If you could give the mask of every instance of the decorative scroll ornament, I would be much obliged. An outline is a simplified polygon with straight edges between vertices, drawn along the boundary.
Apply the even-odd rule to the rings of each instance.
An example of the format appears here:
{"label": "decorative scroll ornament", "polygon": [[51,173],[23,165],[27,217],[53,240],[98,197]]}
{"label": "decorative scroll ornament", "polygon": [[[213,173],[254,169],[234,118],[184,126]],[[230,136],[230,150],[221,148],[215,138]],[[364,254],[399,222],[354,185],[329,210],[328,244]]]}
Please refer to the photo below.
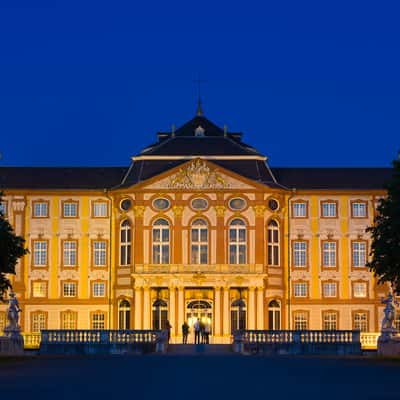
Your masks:
{"label": "decorative scroll ornament", "polygon": [[228,188],[229,185],[222,176],[215,171],[211,170],[204,161],[199,160],[195,160],[186,167],[179,170],[179,172],[171,177],[168,186],[169,188],[178,189],[203,189],[207,188],[214,189],[221,189]]}

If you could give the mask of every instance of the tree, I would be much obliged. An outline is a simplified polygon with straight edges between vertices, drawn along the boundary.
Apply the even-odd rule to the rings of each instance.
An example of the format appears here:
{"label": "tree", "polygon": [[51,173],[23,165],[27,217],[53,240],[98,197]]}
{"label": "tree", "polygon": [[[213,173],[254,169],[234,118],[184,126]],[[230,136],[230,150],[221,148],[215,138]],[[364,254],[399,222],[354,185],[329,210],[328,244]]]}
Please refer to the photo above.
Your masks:
{"label": "tree", "polygon": [[371,233],[372,239],[371,255],[372,257],[371,261],[367,263],[367,267],[378,277],[378,283],[382,284],[387,282],[391,283],[394,292],[400,295],[400,155],[399,158],[393,161],[393,172],[392,179],[386,184],[387,196],[381,199],[378,206],[374,226],[367,228],[367,232]]}
{"label": "tree", "polygon": [[[11,283],[6,274],[15,274],[15,267],[19,258],[25,255],[28,251],[25,247],[25,239],[15,234],[13,228],[3,213],[2,209],[0,209],[0,300],[2,299],[6,291],[11,287]],[[3,194],[0,191],[0,203]]]}

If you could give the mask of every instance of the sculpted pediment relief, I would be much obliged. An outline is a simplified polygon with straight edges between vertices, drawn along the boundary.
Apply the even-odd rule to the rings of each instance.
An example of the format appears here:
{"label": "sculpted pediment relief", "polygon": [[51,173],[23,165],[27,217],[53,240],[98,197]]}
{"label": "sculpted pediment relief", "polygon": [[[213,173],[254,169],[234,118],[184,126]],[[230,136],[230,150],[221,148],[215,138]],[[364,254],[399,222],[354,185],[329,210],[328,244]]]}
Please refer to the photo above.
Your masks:
{"label": "sculpted pediment relief", "polygon": [[146,186],[146,189],[192,189],[196,190],[211,189],[251,189],[253,186],[227,175],[217,168],[215,168],[203,160],[194,160],[186,164],[170,175]]}

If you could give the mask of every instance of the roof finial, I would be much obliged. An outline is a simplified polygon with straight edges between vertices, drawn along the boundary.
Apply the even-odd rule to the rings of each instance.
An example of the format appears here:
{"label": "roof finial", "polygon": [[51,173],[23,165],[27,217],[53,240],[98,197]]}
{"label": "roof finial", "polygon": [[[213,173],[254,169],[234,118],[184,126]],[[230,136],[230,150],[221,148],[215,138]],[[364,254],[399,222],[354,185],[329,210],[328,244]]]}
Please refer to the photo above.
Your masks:
{"label": "roof finial", "polygon": [[203,116],[202,102],[201,99],[201,83],[203,83],[203,82],[200,78],[200,73],[198,74],[198,78],[196,81],[198,85],[198,98],[196,115],[199,116]]}

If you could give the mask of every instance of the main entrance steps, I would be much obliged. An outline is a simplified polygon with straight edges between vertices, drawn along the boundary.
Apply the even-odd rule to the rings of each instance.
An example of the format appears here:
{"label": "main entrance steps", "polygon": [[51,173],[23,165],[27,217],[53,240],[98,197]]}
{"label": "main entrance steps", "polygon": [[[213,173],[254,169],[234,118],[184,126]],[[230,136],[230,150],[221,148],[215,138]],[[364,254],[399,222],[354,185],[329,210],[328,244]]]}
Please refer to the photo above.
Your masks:
{"label": "main entrance steps", "polygon": [[175,355],[230,355],[234,354],[232,351],[232,344],[170,344],[168,347],[168,354]]}

